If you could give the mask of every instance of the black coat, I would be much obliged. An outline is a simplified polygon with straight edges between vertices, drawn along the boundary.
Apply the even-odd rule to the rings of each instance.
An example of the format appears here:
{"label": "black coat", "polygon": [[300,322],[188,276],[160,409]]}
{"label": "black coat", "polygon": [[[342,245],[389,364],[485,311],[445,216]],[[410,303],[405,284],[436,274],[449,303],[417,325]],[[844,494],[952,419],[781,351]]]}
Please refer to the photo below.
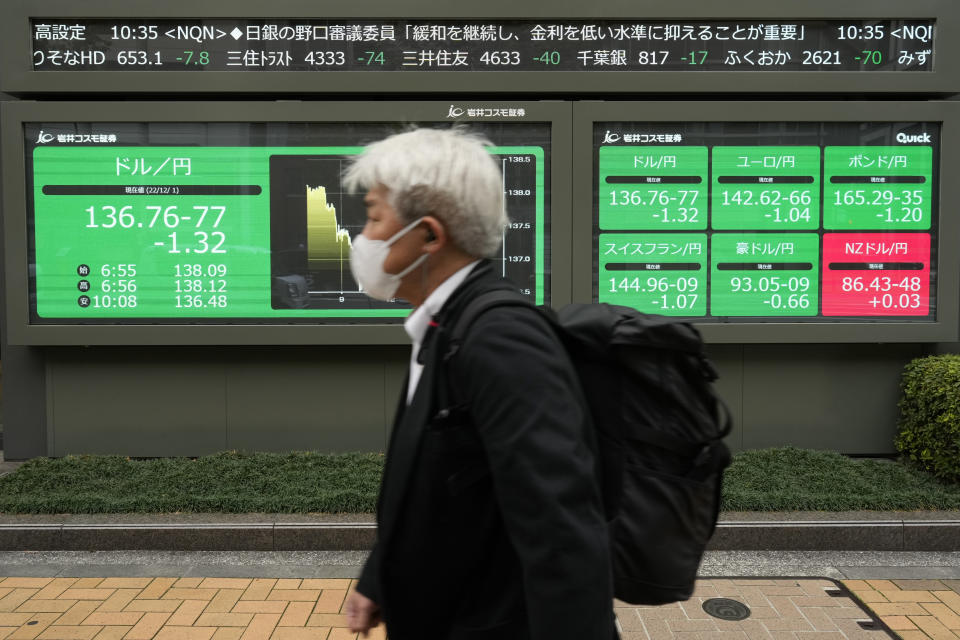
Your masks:
{"label": "black coat", "polygon": [[[608,640],[614,635],[609,547],[597,482],[592,430],[573,367],[545,319],[528,307],[498,307],[483,314],[470,329],[454,359],[442,362],[443,330],[451,328],[462,307],[479,292],[503,284],[488,263],[483,262],[452,295],[437,318],[440,325],[424,339],[425,368],[410,406],[403,391],[393,428],[378,505],[378,541],[361,575],[357,590],[380,605],[391,640]],[[435,396],[445,375],[461,408],[445,413]]]}

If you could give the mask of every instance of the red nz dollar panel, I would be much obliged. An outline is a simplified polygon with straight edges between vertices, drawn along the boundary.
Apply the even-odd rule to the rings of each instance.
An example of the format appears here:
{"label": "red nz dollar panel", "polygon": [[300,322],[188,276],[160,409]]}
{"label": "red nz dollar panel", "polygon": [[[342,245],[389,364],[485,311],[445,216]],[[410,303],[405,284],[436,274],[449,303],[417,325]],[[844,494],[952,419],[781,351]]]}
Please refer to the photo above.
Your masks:
{"label": "red nz dollar panel", "polygon": [[823,272],[822,315],[827,316],[865,317],[886,316],[928,316],[930,312],[930,269],[931,235],[926,233],[828,233],[823,236]]}

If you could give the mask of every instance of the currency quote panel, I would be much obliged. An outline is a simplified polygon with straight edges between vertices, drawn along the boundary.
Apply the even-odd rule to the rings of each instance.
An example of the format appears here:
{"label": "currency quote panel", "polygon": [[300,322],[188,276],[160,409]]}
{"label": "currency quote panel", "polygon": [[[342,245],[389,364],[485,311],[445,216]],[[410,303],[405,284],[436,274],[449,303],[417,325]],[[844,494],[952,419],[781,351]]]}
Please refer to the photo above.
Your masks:
{"label": "currency quote panel", "polygon": [[863,122],[667,123],[608,122],[595,124],[594,299],[667,315],[692,317],[704,321],[750,320],[804,322],[858,320],[935,321],[936,257],[938,221],[940,124],[919,122],[877,123]]}
{"label": "currency quote panel", "polygon": [[[340,183],[344,167],[366,144],[401,129],[396,125],[367,123],[39,123],[26,125],[31,282],[31,323],[110,323],[259,322],[388,323],[401,321],[411,310],[403,301],[380,302],[366,297],[349,272],[351,240],[365,225],[364,194],[348,194]],[[547,303],[549,284],[548,220],[549,124],[475,124],[493,144],[490,151],[502,168],[505,205],[511,220],[495,263],[535,303]]]}

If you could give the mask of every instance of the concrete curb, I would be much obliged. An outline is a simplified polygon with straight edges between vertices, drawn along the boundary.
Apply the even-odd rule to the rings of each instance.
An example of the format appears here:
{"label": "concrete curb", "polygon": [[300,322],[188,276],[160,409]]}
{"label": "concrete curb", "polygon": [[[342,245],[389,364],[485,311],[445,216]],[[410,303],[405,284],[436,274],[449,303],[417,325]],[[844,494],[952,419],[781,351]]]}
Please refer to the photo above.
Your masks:
{"label": "concrete curb", "polygon": [[[123,550],[236,551],[337,551],[370,549],[375,539],[377,526],[372,522],[324,522],[266,521],[262,522],[231,522],[39,523],[21,522],[0,524],[0,550],[11,551],[87,550],[91,551]],[[909,519],[889,520],[826,520],[727,520],[720,522],[709,546],[710,550],[908,551],[960,551],[960,520]]]}

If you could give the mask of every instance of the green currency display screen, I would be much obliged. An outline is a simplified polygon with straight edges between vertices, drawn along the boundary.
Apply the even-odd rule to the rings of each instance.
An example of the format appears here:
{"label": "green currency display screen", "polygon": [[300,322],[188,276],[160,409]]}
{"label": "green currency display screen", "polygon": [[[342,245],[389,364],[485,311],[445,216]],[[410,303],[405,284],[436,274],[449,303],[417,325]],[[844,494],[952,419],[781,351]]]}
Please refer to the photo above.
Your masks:
{"label": "green currency display screen", "polygon": [[940,124],[905,122],[676,123],[606,122],[594,126],[594,300],[660,314],[720,322],[753,321],[819,322],[828,321],[934,321],[936,317],[936,250],[938,239]]}
{"label": "green currency display screen", "polygon": [[[340,183],[344,168],[364,145],[402,130],[399,125],[372,123],[40,123],[26,125],[32,323],[251,323],[388,323],[401,321],[411,310],[404,301],[379,302],[364,295],[349,269],[350,244],[365,222],[364,193],[348,194]],[[549,124],[478,124],[472,128],[492,142],[491,152],[502,168],[505,205],[510,219],[495,266],[537,305],[549,302]]]}

